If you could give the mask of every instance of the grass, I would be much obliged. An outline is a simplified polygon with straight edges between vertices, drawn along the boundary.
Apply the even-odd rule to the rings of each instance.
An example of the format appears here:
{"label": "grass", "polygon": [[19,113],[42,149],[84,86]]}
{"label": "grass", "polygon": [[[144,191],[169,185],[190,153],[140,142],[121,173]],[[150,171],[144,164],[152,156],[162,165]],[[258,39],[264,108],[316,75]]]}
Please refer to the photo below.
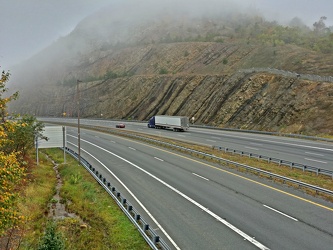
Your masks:
{"label": "grass", "polygon": [[[136,228],[107,193],[83,167],[78,164],[76,160],[67,155],[65,164],[58,165],[58,169],[63,184],[60,190],[61,203],[65,204],[68,212],[76,214],[78,216],[73,218],[69,217],[57,221],[57,231],[60,232],[65,240],[66,249],[74,250],[81,249],[151,249]],[[20,202],[21,211],[30,218],[24,229],[24,236],[20,249],[36,249],[40,238],[43,234],[45,227],[50,219],[46,216],[48,212],[48,205],[55,201],[53,197],[56,191],[57,178],[52,162],[44,155],[46,154],[54,161],[58,163],[63,163],[63,151],[56,149],[45,149],[40,151],[40,162],[39,166],[34,167],[30,174],[31,180],[26,189],[25,195]]]}
{"label": "grass", "polygon": [[24,192],[21,196],[18,206],[22,214],[28,218],[27,222],[24,226],[22,230],[24,236],[20,249],[34,249],[43,232],[47,219],[45,215],[48,210],[47,206],[55,193],[56,178],[52,163],[43,154],[39,154],[39,164],[38,166],[32,163],[28,164],[30,165],[28,176],[29,181],[24,188]]}
{"label": "grass", "polygon": [[[59,165],[58,170],[63,181],[63,185],[61,189],[60,195],[69,212],[74,213],[79,216],[83,223],[75,219],[61,220],[60,227],[67,238],[68,248],[73,249],[150,249],[135,227],[112,199],[106,192],[84,168],[77,163],[73,158],[69,157],[66,164]],[[62,151],[58,150],[48,150],[47,153],[53,156],[57,155],[62,157]],[[82,230],[82,225],[88,226],[86,228]]]}

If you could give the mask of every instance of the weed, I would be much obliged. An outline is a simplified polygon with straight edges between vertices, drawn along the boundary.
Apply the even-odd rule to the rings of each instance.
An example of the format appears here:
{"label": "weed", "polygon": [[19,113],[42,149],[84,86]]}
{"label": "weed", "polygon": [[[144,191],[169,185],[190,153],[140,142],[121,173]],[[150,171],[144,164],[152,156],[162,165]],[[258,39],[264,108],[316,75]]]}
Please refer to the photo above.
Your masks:
{"label": "weed", "polygon": [[79,184],[77,183],[83,178],[78,174],[72,174],[70,177],[70,183],[73,185]]}

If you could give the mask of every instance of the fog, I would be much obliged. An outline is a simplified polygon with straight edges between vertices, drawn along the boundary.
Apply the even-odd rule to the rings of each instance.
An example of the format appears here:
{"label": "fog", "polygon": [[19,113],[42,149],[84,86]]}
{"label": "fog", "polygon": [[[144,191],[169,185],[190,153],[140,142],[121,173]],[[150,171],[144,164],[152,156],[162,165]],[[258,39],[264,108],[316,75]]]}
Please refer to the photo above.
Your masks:
{"label": "fog", "polygon": [[122,17],[127,20],[132,16],[138,14],[144,18],[144,14],[134,12],[137,7],[145,10],[147,14],[152,13],[158,14],[160,9],[167,10],[170,15],[183,12],[189,15],[207,15],[214,14],[236,10],[253,14],[257,13],[263,15],[267,20],[271,21],[275,20],[282,24],[288,23],[292,18],[297,17],[301,19],[305,24],[311,28],[313,23],[319,20],[320,16],[326,16],[327,20],[325,22],[328,27],[333,25],[333,0],[281,0],[277,1],[269,0],[93,0],[0,0],[1,7],[0,14],[0,70],[10,70],[12,66],[32,56],[58,39],[65,36],[71,32],[81,20],[101,9],[111,8],[118,9],[130,9],[134,10],[127,15]]}

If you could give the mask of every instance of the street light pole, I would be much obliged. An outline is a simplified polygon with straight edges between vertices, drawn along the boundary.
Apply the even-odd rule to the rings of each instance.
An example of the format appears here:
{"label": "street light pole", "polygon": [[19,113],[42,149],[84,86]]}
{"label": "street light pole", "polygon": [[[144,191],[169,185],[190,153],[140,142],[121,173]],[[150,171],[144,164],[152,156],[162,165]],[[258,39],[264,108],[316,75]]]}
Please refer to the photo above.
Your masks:
{"label": "street light pole", "polygon": [[80,98],[79,83],[83,81],[77,80],[77,94],[78,102],[77,100],[78,107],[77,111],[78,121],[78,129],[77,127],[78,131],[78,156],[79,164],[81,164],[81,160],[80,147]]}

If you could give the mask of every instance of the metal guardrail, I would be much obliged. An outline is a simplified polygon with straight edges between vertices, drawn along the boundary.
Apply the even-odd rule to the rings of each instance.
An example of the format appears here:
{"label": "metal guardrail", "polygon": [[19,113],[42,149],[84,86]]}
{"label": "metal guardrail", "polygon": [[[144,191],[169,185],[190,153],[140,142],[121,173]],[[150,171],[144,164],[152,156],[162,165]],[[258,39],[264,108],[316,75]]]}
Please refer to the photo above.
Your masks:
{"label": "metal guardrail", "polygon": [[[266,171],[239,163],[231,161],[209,154],[203,152],[197,151],[176,145],[152,139],[145,137],[126,133],[126,134],[126,136],[136,138],[143,140],[154,142],[162,145],[166,145],[170,147],[178,148],[178,149],[204,156],[211,158],[215,158],[217,160],[221,162],[223,162],[247,169],[258,173],[263,174],[272,178],[273,177],[279,179],[284,182],[288,181],[289,182],[297,185],[300,187],[305,187],[313,190],[318,193],[319,192],[325,193],[333,196],[333,191],[322,188],[305,183],[292,179],[282,176]],[[86,125],[81,125],[82,127],[91,128],[101,131],[107,132],[111,132],[115,134],[124,135],[125,133],[125,132],[118,131],[105,127]],[[320,173],[322,173],[326,172],[324,170],[320,170],[323,171]],[[68,125],[73,126],[71,125],[74,125],[69,123]]]}
{"label": "metal guardrail", "polygon": [[[135,225],[150,247],[155,250],[169,250],[171,249],[166,243],[149,225],[141,216],[138,212],[133,206],[121,193],[117,191],[115,187],[111,185],[111,183],[107,181],[105,177],[87,161],[81,157],[81,163],[90,173],[96,180],[109,194],[116,202],[118,205],[131,221]],[[66,152],[73,156],[74,158],[78,159],[78,154],[72,150],[66,147]]]}
{"label": "metal guardrail", "polygon": [[211,159],[215,159],[216,161],[221,162],[245,169],[260,174],[265,175],[271,178],[275,178],[280,180],[285,183],[288,182],[296,185],[299,187],[307,188],[316,192],[317,193],[324,193],[333,196],[333,191],[316,186],[299,181],[286,177],[276,174],[263,170],[243,164],[218,157],[214,155],[199,151],[190,149],[170,143],[165,142],[141,136],[135,135],[120,131],[116,131],[105,127],[91,126],[87,126],[87,128],[92,128],[100,131],[111,132],[115,134],[124,135],[128,137],[136,138],[144,141],[151,142],[165,146],[178,149],[178,150],[188,152],[194,154],[200,155]]}
{"label": "metal guardrail", "polygon": [[301,169],[304,171],[302,172],[307,171],[314,172],[318,175],[321,174],[329,176],[331,176],[333,180],[333,171],[319,168],[308,165],[292,162],[271,157],[265,156],[259,154],[251,153],[243,151],[220,146],[214,146],[213,144],[213,149],[223,150],[224,152],[229,153],[233,153],[244,156],[247,156],[251,158],[255,158],[260,159],[267,160],[267,162],[272,162],[289,167],[292,169],[295,168]]}

